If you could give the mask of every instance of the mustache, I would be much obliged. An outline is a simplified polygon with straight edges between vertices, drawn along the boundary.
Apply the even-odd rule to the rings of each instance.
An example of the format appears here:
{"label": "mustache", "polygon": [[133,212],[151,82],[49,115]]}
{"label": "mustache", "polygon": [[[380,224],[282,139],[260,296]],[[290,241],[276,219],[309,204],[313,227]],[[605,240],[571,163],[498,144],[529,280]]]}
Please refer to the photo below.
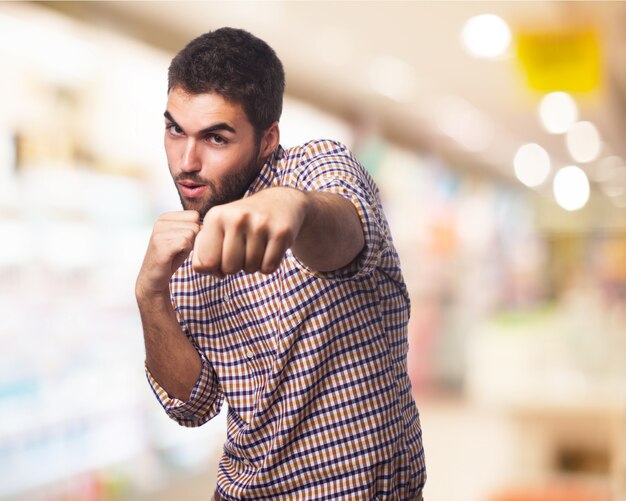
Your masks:
{"label": "mustache", "polygon": [[202,178],[196,174],[193,173],[189,174],[183,173],[176,176],[174,180],[176,183],[181,182],[188,182],[196,184],[207,185],[212,185],[211,182]]}

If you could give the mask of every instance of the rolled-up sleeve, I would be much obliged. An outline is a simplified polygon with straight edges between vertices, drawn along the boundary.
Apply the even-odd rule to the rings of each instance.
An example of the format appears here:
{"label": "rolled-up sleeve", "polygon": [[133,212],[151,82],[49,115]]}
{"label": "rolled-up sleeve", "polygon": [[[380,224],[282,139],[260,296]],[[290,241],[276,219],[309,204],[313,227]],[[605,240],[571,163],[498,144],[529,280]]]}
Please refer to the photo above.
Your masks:
{"label": "rolled-up sleeve", "polygon": [[[313,143],[314,154],[316,147],[323,147],[323,153],[314,155],[308,161],[305,156],[298,180],[297,188],[307,191],[319,191],[341,195],[353,204],[359,217],[364,235],[364,248],[354,261],[347,266],[339,270],[324,273],[314,272],[328,278],[355,278],[361,275],[369,273],[377,266],[386,241],[385,226],[381,221],[379,197],[378,191],[373,182],[365,170],[346,147],[339,143],[327,141]],[[307,267],[300,263],[303,268]]]}
{"label": "rolled-up sleeve", "polygon": [[169,417],[182,426],[191,427],[196,427],[204,424],[219,413],[223,400],[223,395],[219,387],[216,375],[208,362],[203,360],[200,375],[187,401],[182,401],[168,394],[153,377],[146,365],[145,370],[148,381],[155,395]]}
{"label": "rolled-up sleeve", "polygon": [[187,401],[183,401],[169,395],[154,378],[145,364],[144,365],[146,375],[153,392],[168,416],[182,426],[189,427],[199,427],[217,415],[221,408],[224,398],[217,376],[211,364],[206,360],[190,332],[182,314],[177,306],[175,298],[171,295],[170,299],[178,322],[183,332],[199,353],[202,364],[201,372]]}

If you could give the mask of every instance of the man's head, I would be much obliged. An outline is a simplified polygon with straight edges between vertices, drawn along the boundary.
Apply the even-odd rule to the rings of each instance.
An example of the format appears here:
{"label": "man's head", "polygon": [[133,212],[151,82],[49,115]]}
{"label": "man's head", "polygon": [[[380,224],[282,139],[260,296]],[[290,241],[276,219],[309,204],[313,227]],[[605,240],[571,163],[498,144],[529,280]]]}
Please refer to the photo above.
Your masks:
{"label": "man's head", "polygon": [[258,135],[279,119],[282,111],[285,77],[282,64],[271,47],[266,43],[246,31],[232,28],[222,28],[204,34],[191,41],[186,47],[175,56],[170,65],[168,75],[168,92],[177,86],[190,94],[217,93],[226,99],[241,105]]}
{"label": "man's head", "polygon": [[242,30],[224,28],[203,35],[191,41],[171,62],[168,77],[168,101],[165,113],[165,147],[171,174],[177,186],[183,207],[199,211],[202,218],[212,206],[234,201],[243,195],[260,170],[264,161],[277,147],[279,138],[278,121],[281,115],[284,86],[284,71],[281,63],[272,49],[264,42]]}

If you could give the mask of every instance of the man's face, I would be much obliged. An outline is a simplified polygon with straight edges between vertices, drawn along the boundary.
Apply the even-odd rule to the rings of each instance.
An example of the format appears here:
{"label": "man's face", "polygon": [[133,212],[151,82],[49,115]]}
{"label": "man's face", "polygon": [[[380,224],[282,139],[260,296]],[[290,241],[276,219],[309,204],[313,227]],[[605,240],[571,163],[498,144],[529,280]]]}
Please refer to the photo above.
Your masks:
{"label": "man's face", "polygon": [[184,208],[198,211],[203,218],[211,207],[241,198],[261,168],[259,154],[260,147],[253,129],[241,105],[230,102],[217,93],[189,94],[176,87],[169,92],[165,117],[165,135],[164,142],[169,168],[176,185]]}

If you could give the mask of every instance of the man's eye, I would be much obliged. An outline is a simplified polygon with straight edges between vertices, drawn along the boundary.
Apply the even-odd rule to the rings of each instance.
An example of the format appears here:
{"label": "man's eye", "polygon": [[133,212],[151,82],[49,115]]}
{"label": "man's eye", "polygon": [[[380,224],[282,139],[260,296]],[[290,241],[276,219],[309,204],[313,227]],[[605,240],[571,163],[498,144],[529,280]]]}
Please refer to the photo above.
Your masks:
{"label": "man's eye", "polygon": [[171,135],[175,136],[179,136],[183,134],[182,130],[178,125],[174,124],[168,124],[167,126],[166,124],[166,129]]}
{"label": "man's eye", "polygon": [[207,137],[208,141],[216,145],[222,145],[227,143],[227,142],[222,136],[214,134],[211,135]]}

